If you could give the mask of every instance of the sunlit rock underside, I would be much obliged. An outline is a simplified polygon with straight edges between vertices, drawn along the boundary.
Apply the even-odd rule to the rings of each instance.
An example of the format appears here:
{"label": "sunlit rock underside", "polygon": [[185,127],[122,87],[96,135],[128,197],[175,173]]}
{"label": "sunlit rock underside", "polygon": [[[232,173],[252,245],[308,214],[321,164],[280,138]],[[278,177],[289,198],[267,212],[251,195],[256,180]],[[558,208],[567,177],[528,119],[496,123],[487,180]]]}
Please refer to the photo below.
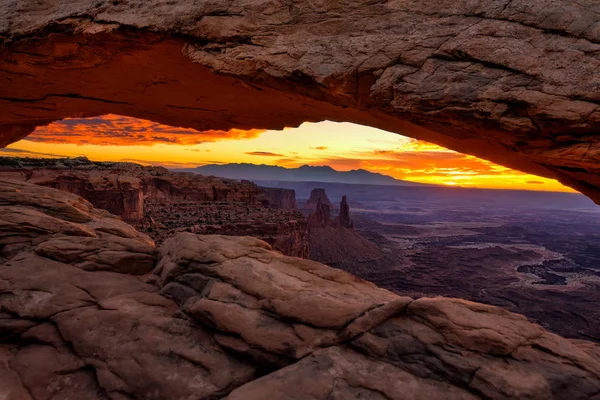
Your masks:
{"label": "sunlit rock underside", "polygon": [[131,116],[198,130],[241,128],[277,128],[326,119],[364,124],[423,139],[517,169],[557,179],[600,202],[597,134],[600,128],[600,6],[596,0],[487,0],[474,2],[461,0],[319,1],[126,1],[67,0],[59,2],[0,0],[0,144],[5,145],[23,138],[37,127],[65,117],[87,117],[110,113]]}

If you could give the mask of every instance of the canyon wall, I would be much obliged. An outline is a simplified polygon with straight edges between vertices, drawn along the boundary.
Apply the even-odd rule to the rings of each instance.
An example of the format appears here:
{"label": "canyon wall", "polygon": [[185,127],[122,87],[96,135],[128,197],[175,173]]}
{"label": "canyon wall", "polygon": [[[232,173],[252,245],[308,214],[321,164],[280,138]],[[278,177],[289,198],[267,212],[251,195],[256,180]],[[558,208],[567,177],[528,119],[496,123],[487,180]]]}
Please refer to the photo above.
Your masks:
{"label": "canyon wall", "polygon": [[297,204],[296,202],[295,191],[292,189],[272,188],[266,187],[261,187],[261,189],[264,194],[267,207],[272,207],[278,209],[289,211],[293,211],[297,209]]}
{"label": "canyon wall", "polygon": [[333,205],[327,196],[325,189],[321,188],[316,188],[311,190],[310,196],[308,200],[303,204],[302,209],[316,211],[319,204],[326,205],[331,211],[334,207]]}
{"label": "canyon wall", "polygon": [[75,159],[31,159],[5,158],[0,169],[0,177],[26,182],[67,191],[78,195],[91,202],[94,206],[108,211],[134,224],[160,242],[174,231],[181,230],[229,235],[247,235],[261,238],[286,255],[308,258],[310,242],[307,223],[303,216],[294,212],[296,203],[294,191],[282,189],[263,189],[248,181],[238,181],[187,173],[175,173],[161,167],[146,167],[131,163],[95,163],[83,158]]}

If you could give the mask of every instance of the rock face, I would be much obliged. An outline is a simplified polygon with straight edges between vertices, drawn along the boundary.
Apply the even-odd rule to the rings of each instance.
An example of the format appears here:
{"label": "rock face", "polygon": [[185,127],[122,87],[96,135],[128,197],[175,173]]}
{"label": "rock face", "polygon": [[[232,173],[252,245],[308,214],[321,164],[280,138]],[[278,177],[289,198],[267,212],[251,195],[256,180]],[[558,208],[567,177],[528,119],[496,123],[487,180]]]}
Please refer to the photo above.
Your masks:
{"label": "rock face", "polygon": [[[137,274],[151,272],[156,254],[149,238],[75,195],[36,185],[0,180],[0,233],[4,258],[0,271],[0,398],[24,400],[61,399],[93,400],[158,399],[361,399],[591,399],[600,392],[600,347],[589,342],[571,341],[549,333],[521,316],[490,306],[454,299],[400,297],[342,271],[312,261],[283,256],[264,242],[251,237],[207,236],[182,233],[163,242],[155,266],[145,283]],[[59,239],[71,245],[85,245],[85,250],[52,251]]]}
{"label": "rock face", "polygon": [[192,174],[174,173],[162,167],[146,167],[132,163],[92,162],[83,157],[77,159],[29,159],[9,158],[2,161],[4,165],[0,167],[0,176],[64,190],[78,195],[90,201],[95,207],[104,209],[131,222],[139,221],[146,215],[144,203],[213,202],[235,202],[256,205],[264,196],[260,188],[249,182],[241,182]]}
{"label": "rock face", "polygon": [[331,224],[331,214],[330,205],[323,203],[319,197],[313,211],[309,214],[308,219],[308,223],[311,228],[320,228],[328,226]]}
{"label": "rock face", "polygon": [[339,215],[336,219],[335,224],[346,228],[353,229],[353,223],[350,217],[349,207],[345,194],[342,198],[340,205],[340,210]]}
{"label": "rock face", "polygon": [[389,261],[386,254],[375,244],[354,230],[350,215],[349,205],[347,203],[346,196],[343,196],[340,206],[340,214],[332,220],[330,206],[321,202],[322,195],[327,198],[324,190],[316,195],[317,203],[314,211],[310,213],[307,219],[310,230],[310,259],[354,273],[360,272],[365,265],[369,265],[369,269],[376,269],[380,262]]}
{"label": "rock face", "polygon": [[309,237],[307,224],[303,216],[295,212],[295,194],[293,190],[261,188],[248,181],[238,181],[187,173],[176,173],[160,167],[146,167],[131,163],[96,163],[82,157],[75,159],[34,159],[2,158],[0,168],[0,177],[22,181],[63,190],[76,194],[90,201],[95,207],[104,209],[133,223],[159,241],[172,234],[173,230],[187,229],[193,232],[232,235],[249,235],[261,238],[286,255],[301,257],[309,257]]}
{"label": "rock face", "polygon": [[330,209],[334,209],[333,205],[328,198],[325,189],[321,188],[316,188],[311,190],[310,198],[303,204],[303,209],[308,210],[316,211],[319,203],[326,205]]}
{"label": "rock face", "polygon": [[432,1],[404,0],[381,2],[348,1],[342,2],[252,2],[236,0],[224,3],[183,0],[175,5],[158,1],[130,2],[75,0],[43,3],[2,0],[0,20],[0,120],[1,144],[17,141],[37,127],[65,117],[82,117],[113,113],[198,129],[262,128],[271,129],[319,120],[348,121],[409,135],[518,169],[560,180],[599,201],[598,144],[596,137],[600,127],[600,75],[600,12],[597,1],[539,0]]}
{"label": "rock face", "polygon": [[295,192],[293,189],[271,188],[265,187],[261,187],[261,189],[264,194],[266,202],[265,206],[288,211],[292,211],[297,210],[297,205],[296,201]]}
{"label": "rock face", "polygon": [[310,258],[311,254],[310,249],[311,240],[308,221],[299,213],[291,214],[279,214],[278,220],[273,213],[269,212],[267,216],[271,221],[265,221],[263,213],[251,213],[245,214],[247,219],[243,221],[231,222],[227,222],[220,224],[211,224],[193,225],[189,228],[181,229],[190,232],[201,234],[211,234],[237,236],[252,236],[260,239],[268,243],[276,250],[286,255],[303,258]]}
{"label": "rock face", "polygon": [[0,178],[0,206],[1,210],[0,258],[6,260],[25,250],[48,259],[60,261],[88,271],[108,270],[131,274],[144,274],[151,270],[155,261],[155,245],[149,237],[140,233],[113,215],[103,210],[94,209],[92,205],[78,196],[58,190],[46,189],[29,184],[7,180]]}
{"label": "rock face", "polygon": [[92,203],[95,207],[106,210],[113,214],[120,216],[127,221],[140,221],[144,215],[144,195],[141,180],[118,170],[100,172],[96,171],[74,172],[59,170],[45,169],[41,170],[0,170],[0,175],[13,180],[16,174],[21,176],[24,181],[58,189],[79,195]]}

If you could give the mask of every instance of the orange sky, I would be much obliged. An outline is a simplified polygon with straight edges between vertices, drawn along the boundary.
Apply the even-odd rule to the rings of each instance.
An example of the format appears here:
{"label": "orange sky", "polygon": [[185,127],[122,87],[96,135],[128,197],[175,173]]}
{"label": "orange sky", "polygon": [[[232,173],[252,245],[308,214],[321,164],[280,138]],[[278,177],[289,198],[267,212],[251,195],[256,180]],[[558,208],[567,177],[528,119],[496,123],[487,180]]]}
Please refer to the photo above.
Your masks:
{"label": "orange sky", "polygon": [[243,162],[294,167],[305,165],[328,165],[338,170],[364,169],[411,181],[470,187],[559,191],[574,191],[553,180],[522,173],[470,156],[454,152],[429,143],[418,141],[396,134],[354,124],[328,122],[306,123],[297,128],[280,131],[213,131],[200,133],[193,130],[162,125],[149,121],[113,115],[86,119],[66,119],[38,129],[24,140],[11,145],[0,153],[7,156],[25,156],[36,157],[84,155],[95,161],[127,161],[171,167],[188,167],[212,163]]}

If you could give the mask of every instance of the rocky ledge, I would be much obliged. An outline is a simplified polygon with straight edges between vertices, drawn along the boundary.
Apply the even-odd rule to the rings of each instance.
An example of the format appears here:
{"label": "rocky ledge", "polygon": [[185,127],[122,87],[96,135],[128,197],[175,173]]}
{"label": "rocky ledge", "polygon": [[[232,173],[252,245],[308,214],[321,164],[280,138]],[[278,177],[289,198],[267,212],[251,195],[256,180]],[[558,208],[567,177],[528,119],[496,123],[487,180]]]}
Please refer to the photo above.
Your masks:
{"label": "rocky ledge", "polygon": [[179,231],[185,230],[203,234],[246,235],[261,238],[286,255],[308,258],[310,242],[308,226],[304,217],[296,211],[295,191],[276,188],[262,188],[249,181],[239,181],[190,173],[173,172],[163,167],[144,166],[127,162],[93,162],[84,157],[51,159],[42,159],[3,157],[0,161],[0,178],[21,181],[63,190],[81,196],[94,206],[120,216],[159,242]]}
{"label": "rocky ledge", "polygon": [[82,198],[62,191],[21,182],[0,180],[0,242],[4,259],[0,271],[0,398],[13,400],[52,399],[294,399],[584,399],[600,397],[600,347],[587,342],[569,340],[550,333],[520,316],[496,307],[447,298],[412,299],[398,296],[349,274],[312,261],[285,256],[272,250],[267,243],[251,237],[205,236],[185,232],[165,241],[157,253],[150,239],[106,212],[96,210]]}

